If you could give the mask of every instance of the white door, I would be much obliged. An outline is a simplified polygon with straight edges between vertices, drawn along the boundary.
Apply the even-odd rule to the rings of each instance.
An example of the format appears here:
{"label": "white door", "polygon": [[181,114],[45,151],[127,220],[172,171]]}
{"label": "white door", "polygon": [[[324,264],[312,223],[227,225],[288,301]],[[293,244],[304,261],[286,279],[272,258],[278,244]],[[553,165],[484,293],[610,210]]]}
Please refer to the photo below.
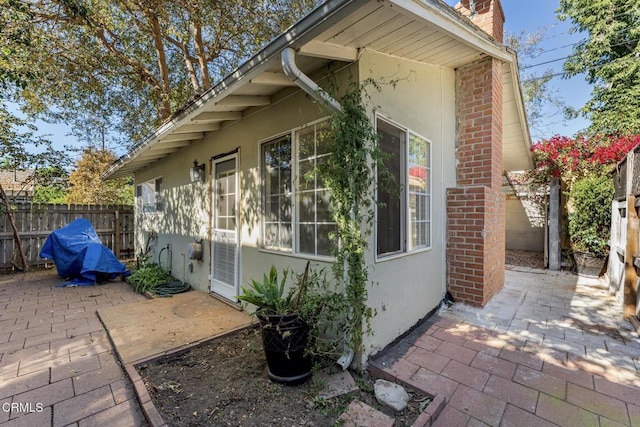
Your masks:
{"label": "white door", "polygon": [[213,186],[213,209],[212,258],[211,291],[236,303],[239,290],[238,270],[239,244],[237,224],[237,216],[238,192],[237,155],[233,154],[214,161]]}

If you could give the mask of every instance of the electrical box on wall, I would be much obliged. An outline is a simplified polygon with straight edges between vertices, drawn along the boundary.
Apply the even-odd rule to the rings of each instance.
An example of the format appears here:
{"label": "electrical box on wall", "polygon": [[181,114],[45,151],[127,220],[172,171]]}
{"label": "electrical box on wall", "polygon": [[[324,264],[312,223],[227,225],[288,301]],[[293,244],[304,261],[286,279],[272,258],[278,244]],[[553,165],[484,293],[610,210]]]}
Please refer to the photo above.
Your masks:
{"label": "electrical box on wall", "polygon": [[202,244],[197,242],[192,242],[188,244],[187,249],[187,256],[189,259],[196,260],[201,260],[202,258],[203,253],[202,248]]}

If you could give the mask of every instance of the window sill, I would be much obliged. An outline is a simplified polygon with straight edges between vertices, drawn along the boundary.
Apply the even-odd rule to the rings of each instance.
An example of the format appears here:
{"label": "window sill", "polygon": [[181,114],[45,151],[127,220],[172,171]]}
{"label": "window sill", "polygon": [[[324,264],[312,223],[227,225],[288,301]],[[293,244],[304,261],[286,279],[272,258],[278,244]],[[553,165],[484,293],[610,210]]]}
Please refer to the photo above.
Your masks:
{"label": "window sill", "polygon": [[322,256],[306,254],[292,252],[288,252],[259,248],[259,252],[268,254],[284,256],[294,258],[304,259],[317,262],[328,263],[333,263],[335,260],[335,258],[330,256]]}
{"label": "window sill", "polygon": [[419,254],[431,251],[433,247],[428,247],[426,248],[422,248],[410,251],[411,252],[406,252],[382,257],[376,256],[375,263],[382,263],[388,261]]}

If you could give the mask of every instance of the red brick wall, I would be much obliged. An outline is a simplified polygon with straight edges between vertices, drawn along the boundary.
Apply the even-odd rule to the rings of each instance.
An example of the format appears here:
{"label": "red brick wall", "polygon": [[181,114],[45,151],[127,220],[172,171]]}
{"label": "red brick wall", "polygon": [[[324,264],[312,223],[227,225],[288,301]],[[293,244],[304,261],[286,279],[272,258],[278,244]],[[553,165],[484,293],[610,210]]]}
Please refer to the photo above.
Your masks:
{"label": "red brick wall", "polygon": [[505,205],[505,198],[502,191],[482,186],[455,187],[447,190],[447,265],[448,287],[455,300],[474,306],[484,306],[495,293],[501,289],[504,283]]}
{"label": "red brick wall", "polygon": [[471,16],[470,4],[469,0],[463,0],[454,6],[455,10],[464,16],[468,17],[475,24],[498,41],[503,43],[503,28],[505,20],[504,13],[501,5],[500,0],[475,0],[475,15]]}
{"label": "red brick wall", "polygon": [[458,124],[456,153],[458,162],[457,173],[457,186],[482,185],[500,189],[502,185],[502,63],[494,59],[489,58],[463,67],[456,70],[457,81],[456,86]]}
{"label": "red brick wall", "polygon": [[502,63],[492,58],[487,58],[456,69],[456,110],[457,114],[456,171],[457,187],[447,189],[447,269],[449,290],[455,299],[474,306],[483,306],[504,285],[505,217],[505,197],[502,191],[502,90],[503,84]]}

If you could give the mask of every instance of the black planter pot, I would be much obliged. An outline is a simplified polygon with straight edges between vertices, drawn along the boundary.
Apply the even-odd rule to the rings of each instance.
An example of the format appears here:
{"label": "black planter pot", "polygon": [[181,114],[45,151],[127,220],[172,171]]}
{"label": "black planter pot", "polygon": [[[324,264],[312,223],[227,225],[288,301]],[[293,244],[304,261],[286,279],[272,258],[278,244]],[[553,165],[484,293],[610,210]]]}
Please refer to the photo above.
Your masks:
{"label": "black planter pot", "polygon": [[257,315],[261,325],[263,345],[267,361],[269,378],[276,382],[287,383],[300,383],[306,381],[311,375],[311,360],[305,353],[309,337],[309,327],[298,315],[278,316],[267,316]]}
{"label": "black planter pot", "polygon": [[576,265],[577,274],[583,277],[594,278],[598,278],[600,274],[603,269],[605,258],[603,257],[588,253],[574,251],[573,255]]}

